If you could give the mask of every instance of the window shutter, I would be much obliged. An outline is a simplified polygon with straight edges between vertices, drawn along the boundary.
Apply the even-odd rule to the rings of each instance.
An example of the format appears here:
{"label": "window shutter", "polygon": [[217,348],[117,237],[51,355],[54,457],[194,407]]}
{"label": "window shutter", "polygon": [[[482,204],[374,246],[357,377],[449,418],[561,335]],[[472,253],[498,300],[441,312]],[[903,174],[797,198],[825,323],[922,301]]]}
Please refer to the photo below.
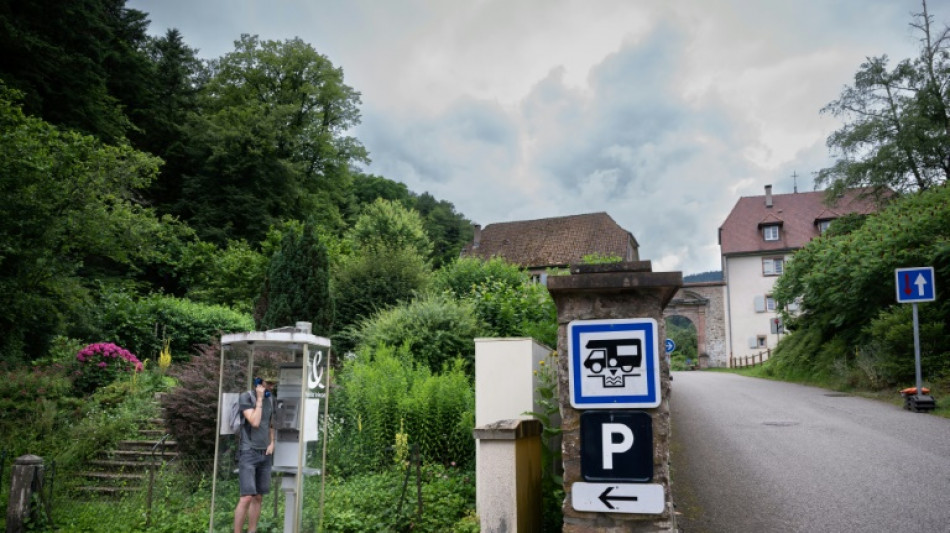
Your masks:
{"label": "window shutter", "polygon": [[753,336],[748,338],[748,346],[751,350],[752,349],[758,348],[758,343],[757,338]]}
{"label": "window shutter", "polygon": [[766,309],[765,298],[763,295],[758,295],[754,297],[754,308],[756,312],[765,312]]}

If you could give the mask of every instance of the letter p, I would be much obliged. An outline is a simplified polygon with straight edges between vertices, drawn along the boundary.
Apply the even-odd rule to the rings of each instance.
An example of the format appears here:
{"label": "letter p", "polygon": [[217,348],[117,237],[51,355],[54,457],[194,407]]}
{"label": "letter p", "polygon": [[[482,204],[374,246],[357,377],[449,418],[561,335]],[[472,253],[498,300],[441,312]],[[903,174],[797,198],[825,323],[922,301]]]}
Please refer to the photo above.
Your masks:
{"label": "letter p", "polygon": [[[605,470],[609,470],[613,469],[613,455],[619,453],[623,453],[631,449],[634,443],[634,436],[632,431],[627,425],[614,423],[605,423],[602,427],[602,440],[603,466]],[[622,436],[620,442],[615,442],[613,437],[616,433]]]}

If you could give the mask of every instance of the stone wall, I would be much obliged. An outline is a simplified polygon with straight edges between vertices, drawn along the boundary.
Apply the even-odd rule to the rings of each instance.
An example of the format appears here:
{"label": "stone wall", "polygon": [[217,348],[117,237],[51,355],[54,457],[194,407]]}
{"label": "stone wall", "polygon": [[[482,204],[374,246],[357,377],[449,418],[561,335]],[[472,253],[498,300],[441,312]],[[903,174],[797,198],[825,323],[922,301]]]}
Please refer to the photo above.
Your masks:
{"label": "stone wall", "polygon": [[664,312],[664,318],[676,315],[683,316],[691,320],[697,329],[698,348],[697,353],[702,357],[704,353],[709,358],[702,363],[710,367],[728,367],[728,352],[726,338],[725,307],[725,284],[721,282],[686,283],[676,293]]}

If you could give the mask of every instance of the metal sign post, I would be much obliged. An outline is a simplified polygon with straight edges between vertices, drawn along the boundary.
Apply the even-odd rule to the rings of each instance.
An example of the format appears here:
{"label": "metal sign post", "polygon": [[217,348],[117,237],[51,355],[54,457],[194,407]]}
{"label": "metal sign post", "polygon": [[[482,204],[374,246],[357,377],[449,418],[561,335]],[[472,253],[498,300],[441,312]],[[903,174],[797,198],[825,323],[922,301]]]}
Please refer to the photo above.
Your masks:
{"label": "metal sign post", "polygon": [[923,394],[919,333],[918,302],[927,302],[936,300],[934,271],[933,267],[914,267],[895,269],[897,303],[912,303],[916,383],[916,387],[912,400],[906,405],[914,411],[923,410],[932,410],[935,406],[935,402],[931,396]]}

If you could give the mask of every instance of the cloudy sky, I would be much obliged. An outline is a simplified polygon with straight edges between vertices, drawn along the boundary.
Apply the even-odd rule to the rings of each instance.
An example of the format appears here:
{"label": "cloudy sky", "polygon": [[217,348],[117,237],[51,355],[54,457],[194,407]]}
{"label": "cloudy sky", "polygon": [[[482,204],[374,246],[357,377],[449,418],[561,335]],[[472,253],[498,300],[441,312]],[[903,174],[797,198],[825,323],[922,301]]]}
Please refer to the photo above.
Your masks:
{"label": "cloudy sky", "polygon": [[[203,59],[227,54],[243,32],[274,41],[300,37],[344,70],[346,83],[362,94],[362,124],[353,132],[369,150],[372,163],[363,170],[405,183],[412,191],[452,202],[463,215],[479,224],[605,211],[639,240],[641,259],[652,259],[654,271],[680,270],[687,274],[720,269],[717,230],[740,196],[761,195],[767,183],[778,193],[792,193],[795,177],[800,191],[813,190],[812,174],[830,163],[825,139],[841,122],[818,111],[837,97],[866,57],[886,54],[895,61],[917,55],[918,35],[910,28],[911,14],[921,11],[919,0],[130,0],[127,6],[149,13],[153,35],[175,27]],[[929,9],[941,27],[950,21],[950,3],[931,0]]]}

